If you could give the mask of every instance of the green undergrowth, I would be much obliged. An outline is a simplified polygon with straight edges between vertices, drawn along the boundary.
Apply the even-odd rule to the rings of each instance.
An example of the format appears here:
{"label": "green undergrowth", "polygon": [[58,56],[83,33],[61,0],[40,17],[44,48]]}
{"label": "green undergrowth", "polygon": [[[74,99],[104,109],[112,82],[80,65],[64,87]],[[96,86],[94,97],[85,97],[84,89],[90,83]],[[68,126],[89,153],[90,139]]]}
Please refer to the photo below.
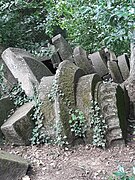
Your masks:
{"label": "green undergrowth", "polygon": [[[16,109],[28,102],[29,102],[33,101],[34,103],[33,111],[31,114],[31,118],[33,122],[34,126],[32,133],[32,136],[30,140],[32,145],[48,143],[52,143],[56,144],[60,146],[63,146],[68,144],[67,140],[67,136],[63,135],[63,127],[64,129],[62,122],[59,122],[59,126],[57,123],[57,127],[53,127],[58,130],[57,131],[56,135],[56,139],[52,139],[46,135],[46,128],[43,123],[45,117],[41,111],[41,108],[42,104],[39,99],[38,97],[38,93],[35,85],[33,83],[34,95],[31,97],[27,96],[21,86],[21,82],[16,84],[9,90],[6,85],[4,81],[3,64],[0,69],[0,86],[2,90],[3,93],[7,93],[13,102],[16,108]],[[79,109],[74,106],[71,105],[71,101],[66,98],[64,93],[59,89],[56,78],[52,85],[51,91],[48,95],[49,101],[54,102],[56,97],[58,96],[63,99],[62,100],[64,104],[67,108],[69,117],[68,122],[71,134],[76,138],[86,138],[86,134],[88,126],[83,112]],[[90,116],[90,120],[91,124],[90,125],[93,130],[93,145],[100,147],[105,148],[106,144],[106,141],[105,136],[107,127],[98,104],[96,101],[92,101],[91,104]],[[11,115],[14,113],[13,111]]]}
{"label": "green undergrowth", "polygon": [[33,122],[34,126],[33,130],[32,131],[32,136],[30,140],[31,142],[31,144],[36,145],[45,143],[49,141],[50,140],[48,136],[46,135],[44,125],[43,127],[43,122],[44,118],[43,114],[41,111],[41,107],[42,103],[40,101],[38,97],[38,94],[34,84],[33,85],[34,93],[32,97],[27,96],[25,92],[22,88],[21,83],[18,82],[17,84],[13,85],[14,86],[10,89],[4,81],[4,64],[0,65],[0,80],[1,96],[0,98],[4,97],[4,95],[8,95],[15,106],[15,110],[11,110],[11,111],[7,118],[9,118],[18,108],[26,103],[34,101],[33,102],[34,105],[33,110],[30,116]]}
{"label": "green undergrowth", "polygon": [[106,146],[106,134],[107,126],[104,118],[102,114],[101,113],[101,112],[98,102],[97,102],[93,100],[91,102],[90,117],[91,127],[93,130],[93,145],[99,147],[105,148]]}
{"label": "green undergrowth", "polygon": [[[68,111],[68,113],[69,117],[68,122],[70,129],[71,132],[73,136],[80,138],[82,138],[86,137],[87,125],[86,120],[82,111],[77,108],[74,107],[74,109],[71,105],[71,101],[64,96],[66,95],[62,92],[63,91],[59,89],[56,78],[53,82],[52,87],[49,94],[48,95],[49,100],[53,103],[55,100],[55,99],[57,96],[61,98],[63,102],[63,104],[67,107]],[[58,137],[58,139],[62,139],[59,137]],[[60,136],[62,135],[58,135]],[[63,143],[64,145],[64,142]]]}
{"label": "green undergrowth", "polygon": [[[68,121],[70,128],[70,130],[75,137],[82,138],[86,138],[86,134],[88,126],[87,124],[87,120],[86,120],[83,112],[77,108],[75,107],[76,108],[71,107],[71,101],[70,101],[66,98],[64,93],[58,88],[57,81],[55,80],[52,86],[52,88],[48,96],[49,100],[53,103],[56,97],[57,96],[61,97],[64,103],[68,108],[69,114],[70,119]],[[97,147],[105,148],[106,146],[106,135],[107,125],[103,116],[100,109],[98,102],[97,102],[94,100],[91,101],[90,116],[90,128],[94,129],[93,130],[93,145]]]}
{"label": "green undergrowth", "polygon": [[110,178],[109,176],[109,180],[135,180],[135,167],[133,167],[131,172],[126,172],[123,166],[119,165],[118,168],[119,169],[115,172],[113,174]]}

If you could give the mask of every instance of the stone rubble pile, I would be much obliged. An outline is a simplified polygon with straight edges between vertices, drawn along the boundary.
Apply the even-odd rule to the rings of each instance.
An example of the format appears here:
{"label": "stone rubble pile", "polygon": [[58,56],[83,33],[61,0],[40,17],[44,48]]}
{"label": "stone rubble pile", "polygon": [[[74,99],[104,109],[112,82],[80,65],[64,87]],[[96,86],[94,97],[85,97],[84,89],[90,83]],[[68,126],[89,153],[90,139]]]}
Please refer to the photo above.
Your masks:
{"label": "stone rubble pile", "polygon": [[[114,53],[107,49],[102,49],[101,51],[89,54],[81,47],[77,47],[73,50],[64,38],[60,34],[52,38],[52,44],[54,51],[49,60],[46,60],[46,64],[44,58],[38,58],[33,56],[33,55],[22,49],[14,48],[7,48],[2,54],[2,58],[0,62],[3,62],[5,66],[5,82],[12,86],[17,81],[21,83],[22,88],[29,97],[33,96],[35,87],[38,91],[38,97],[42,103],[41,110],[44,116],[44,120],[43,123],[46,130],[46,135],[55,140],[61,133],[61,137],[67,136],[67,141],[71,144],[76,144],[76,142],[87,143],[92,143],[93,130],[91,126],[90,111],[93,99],[99,104],[101,111],[107,125],[107,130],[106,134],[107,146],[122,144],[125,144],[128,136],[128,124],[135,121],[135,110],[134,112],[135,98],[133,98],[135,90],[134,86],[133,65],[132,70],[130,70],[131,62],[135,62],[134,48],[130,60],[126,54],[117,57]],[[0,133],[0,140],[2,144],[3,135],[9,143],[16,145],[27,145],[31,136],[33,125],[31,120],[30,113],[33,109],[33,103],[27,103],[17,109],[9,119],[7,116],[10,110],[15,108],[8,96],[0,98],[0,124],[1,128]],[[83,112],[87,126],[86,136],[83,138],[75,137],[71,131],[69,121],[72,115],[68,112],[72,109],[78,109]],[[5,167],[2,163],[9,161],[13,166],[17,163],[16,158],[12,163],[12,157],[5,159],[5,152],[0,152],[1,168],[6,178],[7,174]],[[19,166],[25,170],[21,172],[23,175],[26,170],[27,163],[18,162]],[[53,66],[46,65],[48,61]],[[15,167],[17,172],[19,173],[16,166]],[[11,170],[11,176],[14,177]],[[17,179],[17,175],[14,179]]]}

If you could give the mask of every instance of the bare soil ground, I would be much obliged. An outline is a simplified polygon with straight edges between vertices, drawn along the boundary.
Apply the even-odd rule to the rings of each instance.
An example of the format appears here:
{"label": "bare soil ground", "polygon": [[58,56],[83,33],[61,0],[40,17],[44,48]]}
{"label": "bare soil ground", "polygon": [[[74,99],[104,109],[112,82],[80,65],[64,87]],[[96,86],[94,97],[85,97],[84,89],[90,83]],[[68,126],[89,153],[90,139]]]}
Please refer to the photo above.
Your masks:
{"label": "bare soil ground", "polygon": [[98,149],[100,148],[95,148],[90,145],[84,146],[80,145],[67,150],[62,149],[56,146],[49,145],[37,146],[39,147],[33,146],[25,146],[17,147],[5,145],[1,149],[12,153],[20,155],[29,161],[31,165],[31,167],[28,172],[28,177],[29,175],[30,180],[108,180],[112,173],[117,170],[118,165],[122,165],[126,171],[131,171],[131,169],[135,164],[135,145],[128,144],[126,147],[121,146],[119,147],[114,147],[106,150]]}

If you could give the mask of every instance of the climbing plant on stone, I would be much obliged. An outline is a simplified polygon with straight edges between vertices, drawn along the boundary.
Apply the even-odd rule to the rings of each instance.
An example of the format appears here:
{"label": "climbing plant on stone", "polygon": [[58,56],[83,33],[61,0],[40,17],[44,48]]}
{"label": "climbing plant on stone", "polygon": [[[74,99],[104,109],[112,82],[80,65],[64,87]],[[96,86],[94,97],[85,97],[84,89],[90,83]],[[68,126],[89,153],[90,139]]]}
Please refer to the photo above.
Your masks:
{"label": "climbing plant on stone", "polygon": [[8,88],[4,82],[4,64],[0,64],[0,90],[1,88],[0,94],[0,98],[4,95],[8,94],[8,90],[9,92]]}
{"label": "climbing plant on stone", "polygon": [[72,110],[69,112],[71,115],[71,119],[69,121],[70,126],[71,130],[74,134],[75,136],[83,138],[86,136],[87,127],[86,123],[86,119],[85,118],[83,112],[78,109],[74,109],[76,110]]}
{"label": "climbing plant on stone", "polygon": [[98,104],[95,100],[91,100],[93,101],[90,103],[92,103],[90,112],[90,116],[91,126],[93,129],[93,145],[96,145],[94,146],[105,148],[106,144],[106,135],[107,125],[103,116],[101,113],[100,108]]}

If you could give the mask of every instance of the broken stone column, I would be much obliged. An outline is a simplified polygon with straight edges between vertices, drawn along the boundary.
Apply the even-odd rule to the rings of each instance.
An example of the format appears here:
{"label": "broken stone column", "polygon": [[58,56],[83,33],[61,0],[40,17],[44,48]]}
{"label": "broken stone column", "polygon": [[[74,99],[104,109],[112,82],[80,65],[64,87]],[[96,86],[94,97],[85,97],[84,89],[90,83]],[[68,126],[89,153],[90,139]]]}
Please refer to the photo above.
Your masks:
{"label": "broken stone column", "polygon": [[16,83],[17,83],[17,81],[13,75],[12,74],[8,67],[6,65],[2,58],[0,56],[0,68],[2,64],[3,66],[4,79],[4,83],[8,86],[6,87],[9,87],[9,89],[13,87],[12,86]]}
{"label": "broken stone column", "polygon": [[61,62],[61,60],[58,53],[56,52],[54,52],[51,57],[51,61],[53,65],[53,68],[58,68],[58,67]]}
{"label": "broken stone column", "polygon": [[18,180],[22,178],[22,177],[26,175],[29,165],[29,164],[26,160],[19,156],[11,154],[7,152],[0,150],[0,179],[3,180]]}
{"label": "broken stone column", "polygon": [[0,86],[0,97],[3,97],[1,98],[8,96],[10,91],[14,86],[16,83],[17,85],[17,81],[14,77],[14,81],[11,82],[3,76],[3,81],[1,85]]}
{"label": "broken stone column", "polygon": [[42,78],[38,89],[39,93],[39,98],[41,101],[45,101],[43,100],[47,97],[49,100],[48,95],[49,94],[54,80],[54,76],[47,76],[49,77],[44,77]]}
{"label": "broken stone column", "polygon": [[128,113],[127,115],[128,110],[126,109],[127,105],[126,107],[125,95],[121,87],[115,83],[101,83],[99,84],[98,85],[98,91],[95,92],[97,97],[97,101],[98,101],[102,114],[107,124],[107,131],[106,136],[107,142],[107,146],[116,145],[121,143],[124,144],[124,140],[126,140],[127,134],[127,121]]}
{"label": "broken stone column", "polygon": [[63,37],[61,34],[60,34],[56,35],[56,36],[52,38],[52,42],[55,47],[56,51],[57,52],[58,52],[60,56],[62,61],[67,60],[71,61],[72,63],[73,61],[72,48],[70,46],[67,42]]}
{"label": "broken stone column", "polygon": [[125,80],[129,77],[129,69],[130,71],[129,66],[129,62],[128,58],[126,54],[124,54],[122,55],[118,57],[117,56],[118,61],[118,65],[122,75],[124,81]]}
{"label": "broken stone column", "polygon": [[30,115],[32,114],[33,104],[32,102],[25,104],[16,110],[14,114],[1,126],[2,133],[4,134],[6,140],[10,143],[16,145],[28,145],[30,143],[31,133],[32,135],[32,130],[34,125],[31,119]]}
{"label": "broken stone column", "polygon": [[55,78],[54,80],[54,76],[49,76],[47,77],[43,77],[41,80],[41,82],[39,86],[39,98],[42,103],[41,108],[41,112],[43,113],[44,117],[45,117],[43,122],[46,132],[45,132],[47,136],[54,140],[56,138],[55,123],[56,123],[55,120],[56,116],[55,118],[55,110],[54,101],[50,101],[52,100],[49,97],[49,93],[50,95],[52,91],[52,96],[54,92],[55,93],[54,91],[53,93],[52,87],[53,89],[53,85]]}
{"label": "broken stone column", "polygon": [[74,60],[76,65],[82,69],[83,69],[83,70],[86,74],[90,74],[95,73],[95,70],[92,64],[91,60],[88,60],[87,55],[85,50],[80,47],[76,47],[74,50],[73,55],[74,53]]}
{"label": "broken stone column", "polygon": [[[2,125],[6,119],[7,119],[9,114],[10,114],[10,111],[15,109],[13,102],[12,102],[8,96],[5,97],[4,96],[1,100],[0,98],[0,126],[2,126]],[[3,136],[2,133],[1,128],[0,130],[0,143],[2,143]]]}
{"label": "broken stone column", "polygon": [[58,134],[58,130],[60,130],[62,135],[63,136],[67,136],[67,138],[70,143],[74,141],[74,137],[70,130],[69,121],[71,117],[70,113],[71,109],[75,109],[75,94],[77,83],[80,77],[84,75],[85,74],[82,69],[81,69],[71,62],[69,61],[64,61],[62,62],[61,62],[56,72],[55,79],[56,79],[56,83],[58,87],[58,91],[57,95],[55,99],[55,110],[56,120],[55,118],[56,124],[56,126],[57,128],[60,123],[61,125],[61,130],[56,128]]}
{"label": "broken stone column", "polygon": [[96,74],[92,74],[90,75],[82,76],[79,80],[77,84],[76,95],[76,104],[77,108],[81,110],[84,114],[85,118],[87,122],[87,126],[88,126],[86,134],[86,138],[85,142],[88,143],[92,143],[93,137],[92,132],[93,132],[91,128],[90,127],[91,122],[90,121],[90,117],[91,101],[93,100],[93,96],[95,89],[96,85],[100,80],[101,82],[101,78]]}
{"label": "broken stone column", "polygon": [[23,49],[15,48],[10,48],[11,51],[17,56],[21,56],[26,62],[36,78],[40,83],[41,78],[44,76],[49,76],[53,75],[49,69],[35,57],[30,53]]}
{"label": "broken stone column", "polygon": [[123,82],[123,86],[125,86],[127,91],[128,91],[128,93],[130,100],[131,107],[130,108],[131,113],[130,111],[130,113],[132,117],[132,119],[134,119],[135,121],[135,45],[133,44],[131,44],[131,50],[130,65],[130,73],[128,79],[127,79]]}
{"label": "broken stone column", "polygon": [[11,48],[9,48],[5,50],[2,55],[2,58],[9,69],[13,75],[18,81],[19,82],[21,83],[23,91],[24,89],[25,91],[25,93],[29,96],[33,96],[34,92],[33,84],[36,88],[37,87],[39,83],[38,82],[38,81],[34,75],[32,71],[29,67],[24,59],[21,55],[14,53],[13,49]]}
{"label": "broken stone column", "polygon": [[102,58],[99,52],[94,52],[96,53],[91,54],[87,57],[89,57],[90,60],[91,58],[92,63],[94,67],[94,68],[99,76],[102,77],[108,74],[109,73],[106,63],[106,59]]}
{"label": "broken stone column", "polygon": [[118,83],[122,83],[123,81],[123,80],[120,70],[116,61],[108,61],[107,65],[108,63],[108,68],[112,78],[114,82]]}

